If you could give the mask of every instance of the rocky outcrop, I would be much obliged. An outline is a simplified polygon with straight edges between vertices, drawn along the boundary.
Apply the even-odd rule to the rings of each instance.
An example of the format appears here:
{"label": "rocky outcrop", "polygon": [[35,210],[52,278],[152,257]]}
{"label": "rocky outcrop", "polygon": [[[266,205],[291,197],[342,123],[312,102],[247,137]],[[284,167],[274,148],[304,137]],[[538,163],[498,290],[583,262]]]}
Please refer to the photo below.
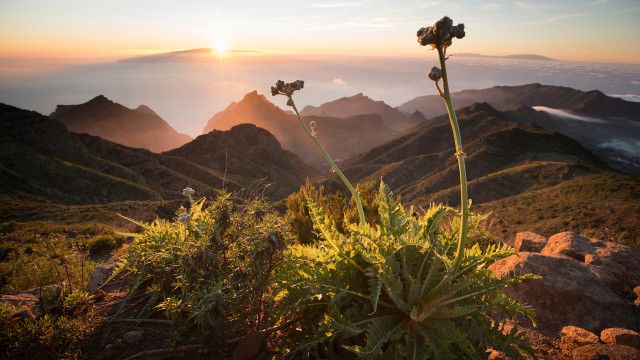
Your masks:
{"label": "rocky outcrop", "polygon": [[547,243],[547,239],[543,236],[533,232],[520,232],[516,234],[514,245],[515,249],[520,252],[540,252],[544,248]]}
{"label": "rocky outcrop", "polygon": [[[513,273],[519,275],[529,273],[540,275],[542,279],[528,280],[511,288],[507,291],[515,298],[532,306],[537,314],[537,331],[551,337],[557,337],[565,326],[571,325],[595,332],[614,327],[634,330],[640,328],[640,311],[633,303],[635,296],[632,289],[640,283],[640,253],[622,245],[583,237],[571,232],[563,232],[550,237],[540,252],[524,251],[495,263],[490,268],[500,277]],[[519,236],[519,249],[535,250],[544,242],[539,235],[523,234]]]}
{"label": "rocky outcrop", "polygon": [[615,345],[624,345],[633,347],[640,350],[640,333],[628,329],[618,328],[610,328],[602,331],[600,335],[600,340],[605,343]]}

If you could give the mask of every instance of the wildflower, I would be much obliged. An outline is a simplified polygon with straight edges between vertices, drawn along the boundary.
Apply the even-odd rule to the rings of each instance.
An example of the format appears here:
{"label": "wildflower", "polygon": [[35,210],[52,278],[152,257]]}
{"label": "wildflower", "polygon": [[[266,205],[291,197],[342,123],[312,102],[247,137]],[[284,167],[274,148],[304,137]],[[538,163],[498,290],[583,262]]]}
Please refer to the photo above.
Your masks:
{"label": "wildflower", "polygon": [[[304,86],[304,81],[300,80],[297,80],[291,83],[286,83],[281,80],[276,81],[276,85],[271,87],[271,92],[272,96],[284,95],[290,98],[295,91],[301,90]],[[293,106],[292,101],[288,101],[286,105]]]}
{"label": "wildflower", "polygon": [[432,80],[437,82],[438,81],[442,78],[442,72],[440,68],[434,66],[430,71],[428,74],[428,78]]}
{"label": "wildflower", "polygon": [[316,121],[311,121],[309,125],[310,125],[311,134],[314,138],[315,137],[317,136],[316,127]]}
{"label": "wildflower", "polygon": [[180,214],[179,219],[181,222],[185,223],[189,221],[190,219],[190,215],[188,213],[184,212],[185,213]]}
{"label": "wildflower", "polygon": [[453,22],[447,15],[436,22],[434,25],[419,29],[417,33],[418,41],[422,46],[430,45],[434,48],[439,48],[443,47],[445,48],[451,45],[453,38],[462,39],[465,35],[465,31],[464,24],[461,23],[453,27]]}
{"label": "wildflower", "polygon": [[185,187],[182,192],[183,196],[190,197],[195,194],[195,190],[194,190],[190,187]]}

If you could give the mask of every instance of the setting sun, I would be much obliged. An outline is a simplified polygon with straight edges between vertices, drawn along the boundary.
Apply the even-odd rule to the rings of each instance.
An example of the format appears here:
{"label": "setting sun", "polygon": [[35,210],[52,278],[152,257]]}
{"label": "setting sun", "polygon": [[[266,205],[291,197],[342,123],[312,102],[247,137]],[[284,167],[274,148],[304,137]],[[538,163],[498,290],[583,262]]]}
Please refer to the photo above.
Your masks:
{"label": "setting sun", "polygon": [[212,47],[218,54],[222,54],[225,53],[228,48],[228,44],[226,40],[222,39],[215,39],[213,43],[212,42]]}

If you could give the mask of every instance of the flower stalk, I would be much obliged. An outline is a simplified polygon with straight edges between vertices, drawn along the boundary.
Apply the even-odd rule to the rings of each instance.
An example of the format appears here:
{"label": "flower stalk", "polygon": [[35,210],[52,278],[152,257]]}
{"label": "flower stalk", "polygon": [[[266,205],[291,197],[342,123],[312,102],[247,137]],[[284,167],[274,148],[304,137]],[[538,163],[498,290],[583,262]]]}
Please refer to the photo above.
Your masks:
{"label": "flower stalk", "polygon": [[[458,163],[460,184],[460,213],[461,221],[457,244],[456,254],[452,270],[453,274],[458,270],[462,261],[464,254],[464,243],[467,235],[469,224],[469,211],[468,184],[466,172],[465,155],[462,144],[462,139],[459,125],[451,97],[446,67],[446,49],[451,45],[454,38],[460,39],[465,36],[465,29],[464,24],[459,24],[453,27],[453,22],[449,17],[445,16],[433,25],[425,28],[421,28],[417,33],[419,44],[423,46],[429,45],[438,51],[440,68],[434,66],[428,74],[428,78],[433,80],[437,91],[444,101],[447,111],[454,140],[455,150],[455,154]],[[442,80],[442,89],[439,84],[440,80]]]}
{"label": "flower stalk", "polygon": [[275,86],[271,87],[272,96],[283,95],[287,97],[287,105],[293,108],[294,112],[298,119],[302,127],[313,142],[320,151],[325,160],[330,166],[332,172],[336,173],[351,193],[356,203],[360,223],[365,223],[366,219],[364,213],[362,202],[359,194],[354,186],[346,177],[326,150],[318,140],[315,129],[310,129],[308,125],[304,122],[297,108],[293,99],[293,92],[300,90],[304,87],[304,81],[300,80],[297,80],[291,83],[286,83],[282,80],[278,80]]}

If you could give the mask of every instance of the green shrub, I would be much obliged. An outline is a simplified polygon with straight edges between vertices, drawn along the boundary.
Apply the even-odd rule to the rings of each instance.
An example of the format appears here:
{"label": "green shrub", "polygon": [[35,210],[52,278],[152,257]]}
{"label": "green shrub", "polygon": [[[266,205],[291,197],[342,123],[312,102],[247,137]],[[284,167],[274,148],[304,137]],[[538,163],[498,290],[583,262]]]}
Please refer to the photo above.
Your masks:
{"label": "green shrub", "polygon": [[490,245],[483,249],[476,243],[465,243],[465,255],[458,270],[454,270],[457,231],[454,225],[440,225],[441,221],[451,209],[436,204],[417,217],[392,199],[389,189],[382,184],[376,201],[381,223],[375,225],[351,223],[345,224],[346,232],[340,232],[325,211],[309,198],[309,206],[316,230],[321,234],[322,240],[314,245],[291,245],[275,275],[275,290],[279,313],[300,318],[300,330],[288,335],[286,342],[299,357],[331,357],[348,358],[357,356],[364,358],[481,358],[488,347],[505,352],[512,358],[519,358],[522,351],[531,350],[516,329],[504,335],[500,321],[519,315],[532,316],[531,310],[509,298],[501,291],[507,286],[520,281],[527,276],[498,280],[487,267],[497,260],[515,253],[507,246]]}
{"label": "green shrub", "polygon": [[190,209],[180,209],[175,221],[158,220],[151,224],[142,224],[146,229],[130,248],[121,271],[131,275],[134,290],[139,289],[149,293],[147,308],[163,312],[165,316],[176,321],[179,333],[200,336],[202,343],[210,347],[216,356],[223,356],[229,347],[221,345],[228,339],[270,326],[270,315],[273,301],[269,296],[269,279],[283,249],[290,241],[286,224],[283,218],[265,200],[233,201],[230,194],[222,193],[204,208],[204,199],[192,202]]}
{"label": "green shrub", "polygon": [[52,359],[74,359],[79,357],[78,345],[93,329],[92,323],[83,318],[75,318],[60,316],[52,316],[47,314],[39,318],[17,321],[3,327],[0,331],[0,344],[4,345],[8,358],[19,359],[45,360]]}
{"label": "green shrub", "polygon": [[111,235],[103,234],[94,236],[87,241],[89,253],[92,257],[108,254],[120,246],[124,241],[123,237],[116,235]]}

